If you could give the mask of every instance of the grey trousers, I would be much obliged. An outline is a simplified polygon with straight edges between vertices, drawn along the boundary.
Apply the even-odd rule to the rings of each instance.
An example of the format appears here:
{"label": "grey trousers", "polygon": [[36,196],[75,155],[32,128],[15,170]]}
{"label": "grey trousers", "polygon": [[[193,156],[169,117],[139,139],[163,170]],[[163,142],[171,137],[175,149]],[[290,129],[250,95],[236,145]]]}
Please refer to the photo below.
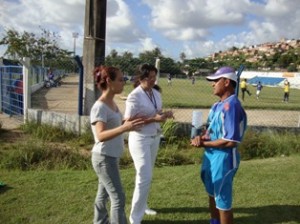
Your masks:
{"label": "grey trousers", "polygon": [[[121,182],[119,170],[119,158],[111,157],[94,153],[92,153],[92,164],[95,171],[98,177],[98,189],[97,194],[95,199],[94,210],[94,224],[126,224],[127,222],[125,211],[125,194],[124,194]],[[111,205],[110,216],[110,221],[106,206],[108,200],[110,200]]]}

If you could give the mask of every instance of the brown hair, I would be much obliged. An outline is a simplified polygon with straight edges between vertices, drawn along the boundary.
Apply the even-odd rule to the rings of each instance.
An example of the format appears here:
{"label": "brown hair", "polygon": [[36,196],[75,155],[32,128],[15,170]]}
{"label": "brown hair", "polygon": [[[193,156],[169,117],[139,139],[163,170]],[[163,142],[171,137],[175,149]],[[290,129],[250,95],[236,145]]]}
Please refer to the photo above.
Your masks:
{"label": "brown hair", "polygon": [[106,90],[107,88],[107,78],[109,78],[113,81],[116,79],[117,75],[117,74],[120,70],[119,68],[107,66],[101,66],[103,65],[96,67],[94,70],[94,74],[95,82],[98,88],[102,90]]}
{"label": "brown hair", "polygon": [[139,66],[138,67],[135,74],[135,78],[134,87],[136,87],[140,84],[139,81],[144,79],[148,77],[149,77],[150,72],[153,71],[157,74],[158,70],[157,69],[154,65],[147,64],[143,64]]}

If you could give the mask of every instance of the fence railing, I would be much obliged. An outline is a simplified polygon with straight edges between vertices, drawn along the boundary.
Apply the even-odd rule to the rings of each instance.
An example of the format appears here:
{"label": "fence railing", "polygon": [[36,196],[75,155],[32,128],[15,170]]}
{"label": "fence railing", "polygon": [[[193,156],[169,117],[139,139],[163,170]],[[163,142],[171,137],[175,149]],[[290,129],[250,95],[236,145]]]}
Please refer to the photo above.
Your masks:
{"label": "fence railing", "polygon": [[[265,85],[260,93],[259,97],[256,96],[256,86],[249,83],[248,88],[252,94],[251,96],[246,95],[243,101],[241,91],[239,97],[248,115],[249,125],[253,126],[276,127],[299,127],[300,123],[300,89],[295,88],[291,85],[288,102],[283,102],[284,88],[279,85],[273,87]],[[158,83],[162,90],[163,105],[165,109],[173,109],[176,121],[184,123],[192,123],[192,111],[202,111],[204,123],[206,119],[209,109],[213,103],[219,99],[213,95],[213,89],[210,83],[206,80],[204,76],[194,76],[195,79],[181,74],[172,74],[171,83],[168,79],[168,71],[161,73]],[[22,75],[22,67],[18,66],[10,66],[8,67],[0,67],[0,111],[12,115],[19,115],[23,113],[21,105],[21,98],[16,93],[18,81]],[[47,73],[47,68],[42,69],[31,65],[28,79],[31,86],[32,85],[43,82]],[[62,64],[57,68],[52,68],[55,75],[63,76],[72,72],[78,73],[78,66],[73,61],[66,64]],[[120,111],[124,110],[125,103],[124,99],[133,89],[130,79],[126,83],[123,93],[116,98],[121,100],[118,104]],[[72,88],[78,88],[79,92],[79,85],[72,85]],[[131,73],[127,75],[131,77],[135,74]],[[77,114],[77,110],[74,110],[74,114]],[[93,74],[82,74],[85,76]]]}
{"label": "fence railing", "polygon": [[9,115],[22,115],[23,113],[23,77],[22,66],[1,66],[0,69],[0,102],[0,107],[1,111]]}
{"label": "fence railing", "polygon": [[[43,87],[45,82],[49,78],[47,78],[50,67],[44,67],[36,65],[22,66],[0,66],[0,111],[11,116],[19,116],[20,119],[24,113],[24,101],[28,100],[30,102],[31,94]],[[70,73],[70,68],[74,70],[77,69],[76,64],[74,60],[70,59],[69,61],[65,61],[64,64],[60,65],[59,68],[50,68],[54,76],[54,80],[59,77],[63,77],[69,73]],[[24,82],[24,68],[26,69],[28,76],[26,79],[28,83],[28,88]],[[25,98],[25,94],[28,94],[27,98]],[[28,89],[28,93],[24,90]],[[28,105],[30,108],[30,103]]]}

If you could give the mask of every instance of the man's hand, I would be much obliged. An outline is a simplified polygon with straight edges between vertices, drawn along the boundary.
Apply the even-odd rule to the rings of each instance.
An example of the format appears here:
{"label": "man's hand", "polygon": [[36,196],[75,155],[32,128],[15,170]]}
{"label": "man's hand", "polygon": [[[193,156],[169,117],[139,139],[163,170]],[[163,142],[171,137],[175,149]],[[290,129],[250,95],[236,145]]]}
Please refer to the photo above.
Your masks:
{"label": "man's hand", "polygon": [[201,145],[203,141],[202,137],[201,136],[197,136],[193,138],[193,140],[192,138],[190,143],[192,146],[199,147],[204,146],[202,145]]}

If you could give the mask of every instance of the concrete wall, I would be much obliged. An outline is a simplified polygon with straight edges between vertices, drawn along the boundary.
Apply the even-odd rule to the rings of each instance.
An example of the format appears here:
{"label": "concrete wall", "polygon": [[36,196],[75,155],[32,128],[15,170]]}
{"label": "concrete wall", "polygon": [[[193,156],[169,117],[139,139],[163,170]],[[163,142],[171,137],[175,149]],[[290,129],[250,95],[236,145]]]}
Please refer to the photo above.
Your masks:
{"label": "concrete wall", "polygon": [[290,78],[300,78],[300,73],[296,72],[271,72],[267,71],[263,72],[255,71],[243,71],[241,75],[241,78],[245,78],[250,79],[256,76],[261,77],[280,77],[289,79]]}
{"label": "concrete wall", "polygon": [[76,114],[69,114],[56,112],[37,109],[28,109],[28,121],[31,122],[36,122],[40,124],[48,124],[55,127],[63,128],[64,130],[79,134],[81,134],[87,131],[90,127],[89,120],[89,116],[80,116]]}
{"label": "concrete wall", "polygon": [[[28,109],[28,122],[36,122],[40,124],[47,124],[64,129],[64,130],[79,134],[85,133],[86,131],[90,130],[89,116],[80,116],[76,114],[69,114],[43,110],[37,109]],[[288,131],[292,133],[300,133],[300,127],[283,127],[261,126],[248,126],[248,128],[257,131],[266,131],[268,130],[281,131],[285,132]],[[179,123],[178,127],[175,134],[180,138],[183,137],[191,137],[191,130],[192,126],[191,123]],[[128,137],[127,133],[125,136]]]}
{"label": "concrete wall", "polygon": [[37,91],[43,87],[44,86],[44,82],[36,84],[35,84],[30,87],[31,89],[31,94],[35,93]]}
{"label": "concrete wall", "polygon": [[[89,116],[80,116],[76,114],[72,114],[56,112],[38,109],[28,109],[28,122],[36,122],[40,124],[46,124],[64,129],[64,130],[79,134],[85,133],[88,130],[90,130],[90,127]],[[191,129],[192,127],[191,123],[180,123],[176,132],[176,135],[180,137],[186,136],[190,136]]]}

